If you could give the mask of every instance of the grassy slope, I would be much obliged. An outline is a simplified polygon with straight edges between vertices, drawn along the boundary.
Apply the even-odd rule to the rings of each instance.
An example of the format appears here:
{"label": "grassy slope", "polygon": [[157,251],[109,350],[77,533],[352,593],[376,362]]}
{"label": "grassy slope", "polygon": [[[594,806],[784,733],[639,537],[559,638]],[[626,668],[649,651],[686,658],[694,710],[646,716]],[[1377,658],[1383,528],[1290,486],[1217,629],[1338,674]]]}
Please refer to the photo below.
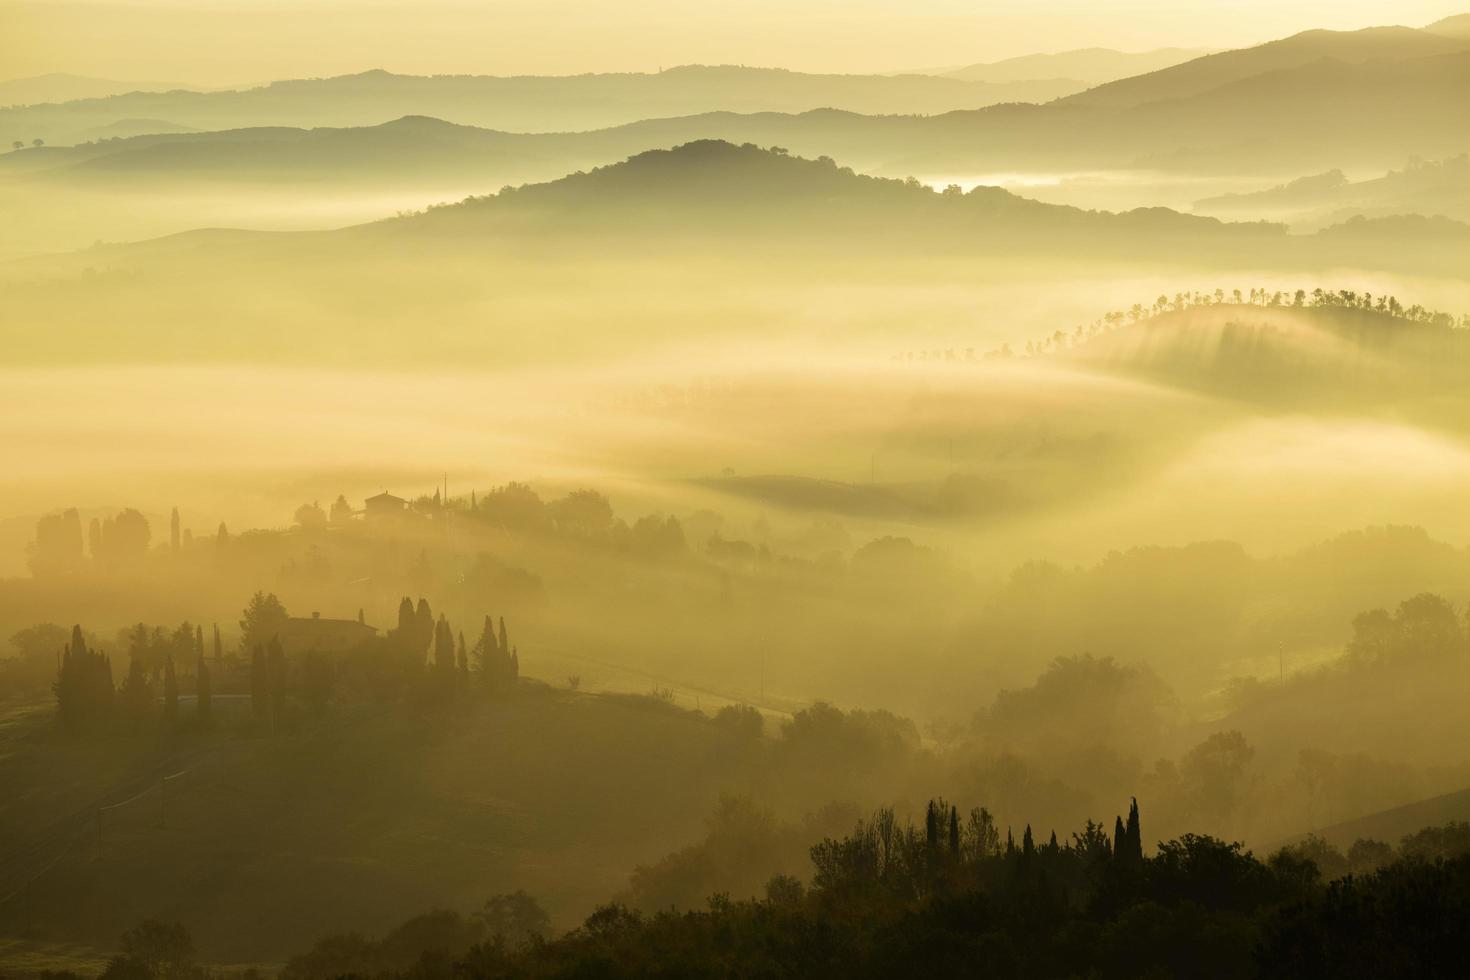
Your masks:
{"label": "grassy slope", "polygon": [[[78,743],[56,737],[47,707],[12,710],[0,732],[0,783],[9,790],[0,808],[6,890],[23,889],[3,907],[7,937],[54,943],[83,941],[107,949],[124,928],[149,915],[186,921],[208,957],[221,962],[281,958],[332,929],[382,929],[423,908],[446,905],[468,910],[490,895],[523,887],[541,897],[557,921],[568,922],[623,885],[634,864],[660,856],[696,827],[726,784],[739,783],[719,731],[696,716],[644,699],[558,694],[535,687],[516,700],[450,710],[447,717],[420,717],[404,708],[339,708],[324,720],[301,719],[292,733],[275,736],[252,732],[237,702],[216,731]],[[105,816],[102,858],[98,861],[94,807],[126,799],[145,789],[148,795]],[[189,773],[170,784],[166,826],[160,827],[159,776],[182,771]]]}

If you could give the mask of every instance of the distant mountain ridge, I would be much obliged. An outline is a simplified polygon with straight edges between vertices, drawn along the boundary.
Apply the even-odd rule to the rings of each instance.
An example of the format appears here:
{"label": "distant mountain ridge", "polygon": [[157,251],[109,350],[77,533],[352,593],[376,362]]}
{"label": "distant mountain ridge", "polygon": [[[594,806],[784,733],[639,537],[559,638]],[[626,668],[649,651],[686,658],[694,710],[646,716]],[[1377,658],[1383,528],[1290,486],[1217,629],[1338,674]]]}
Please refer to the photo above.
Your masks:
{"label": "distant mountain ridge", "polygon": [[83,99],[102,98],[134,92],[154,92],[186,89],[190,87],[178,83],[113,80],[58,72],[23,78],[0,80],[0,107],[6,107],[65,102]]}
{"label": "distant mountain ridge", "polygon": [[1048,54],[1024,55],[940,72],[944,77],[996,83],[1051,78],[1073,79],[1088,85],[1097,85],[1123,78],[1160,70],[1212,53],[1211,49],[1165,48],[1134,53],[1105,48],[1089,48]]}
{"label": "distant mountain ridge", "polygon": [[643,119],[719,111],[753,112],[766,111],[799,112],[827,106],[870,114],[931,114],[1016,101],[1046,101],[1079,89],[1079,83],[1051,80],[996,84],[920,75],[823,75],[745,66],[684,66],[660,72],[558,76],[399,75],[380,70],[326,78],[281,80],[257,88],[212,92],[135,93],[65,103],[0,110],[0,140],[43,138],[52,143],[70,142],[74,135],[123,118],[156,118],[196,129],[215,130],[262,126],[343,127],[373,125],[404,115],[434,116],[462,124],[527,133],[592,130],[630,123]]}
{"label": "distant mountain ridge", "polygon": [[1299,69],[1328,59],[1352,65],[1430,57],[1470,50],[1470,40],[1406,27],[1380,27],[1348,32],[1313,30],[1256,46],[1213,54],[1164,69],[1102,85],[1063,99],[1072,104],[1117,108],[1138,106],[1151,102],[1186,99],[1272,72]]}

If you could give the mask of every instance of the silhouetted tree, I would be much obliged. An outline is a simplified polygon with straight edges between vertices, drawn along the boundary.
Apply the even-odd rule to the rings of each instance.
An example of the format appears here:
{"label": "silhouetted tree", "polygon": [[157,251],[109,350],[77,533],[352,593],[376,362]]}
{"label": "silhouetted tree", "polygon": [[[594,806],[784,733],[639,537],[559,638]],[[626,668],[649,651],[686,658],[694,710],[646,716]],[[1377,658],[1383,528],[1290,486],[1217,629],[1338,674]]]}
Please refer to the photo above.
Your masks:
{"label": "silhouetted tree", "polygon": [[1125,856],[1128,861],[1135,864],[1141,864],[1143,859],[1141,829],[1139,811],[1136,798],[1132,798],[1125,830],[1125,836],[1127,852]]}
{"label": "silhouetted tree", "polygon": [[196,664],[195,681],[197,716],[201,725],[208,725],[212,717],[212,688],[209,667],[201,653]]}
{"label": "silhouetted tree", "polygon": [[278,636],[285,625],[288,615],[286,610],[274,593],[266,594],[258,590],[252,597],[243,614],[239,624],[241,631],[241,646],[247,649],[266,644]]}
{"label": "silhouetted tree", "polygon": [[148,678],[144,663],[141,657],[135,655],[130,657],[129,670],[121,691],[121,701],[124,714],[130,724],[136,727],[146,720],[153,710],[154,702],[153,690]]}
{"label": "silhouetted tree", "polygon": [[427,599],[420,597],[416,609],[416,639],[417,647],[414,654],[421,660],[427,655],[435,638],[436,623]]}
{"label": "silhouetted tree", "polygon": [[468,653],[463,632],[459,631],[457,638],[457,658],[458,684],[459,690],[464,691],[468,690],[469,680],[469,666]]}
{"label": "silhouetted tree", "polygon": [[164,685],[164,722],[171,724],[176,722],[178,718],[178,686],[173,657],[169,655],[165,662]]}

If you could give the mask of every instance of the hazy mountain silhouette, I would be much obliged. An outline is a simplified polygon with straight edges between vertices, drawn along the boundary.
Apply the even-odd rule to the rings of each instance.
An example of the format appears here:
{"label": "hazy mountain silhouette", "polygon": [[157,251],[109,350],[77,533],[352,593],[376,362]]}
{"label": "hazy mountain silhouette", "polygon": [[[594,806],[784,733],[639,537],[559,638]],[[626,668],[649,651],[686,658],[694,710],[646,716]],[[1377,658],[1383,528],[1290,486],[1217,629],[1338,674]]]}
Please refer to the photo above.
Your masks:
{"label": "hazy mountain silhouette", "polygon": [[[645,149],[710,139],[784,146],[803,156],[830,155],[864,171],[890,175],[1129,169],[1242,173],[1399,165],[1407,156],[1447,157],[1464,151],[1463,133],[1470,131],[1470,45],[1403,28],[1327,36],[1366,57],[1365,50],[1456,48],[1452,53],[1408,58],[1260,58],[1258,48],[1242,52],[1241,70],[1199,72],[1221,54],[1146,76],[1138,84],[1167,87],[1172,97],[1124,107],[1069,99],[1045,105],[1004,105],[932,115],[871,115],[824,108],[795,114],[719,112],[651,119],[612,128],[574,133],[477,133],[410,119],[356,134],[337,130],[230,129],[220,133],[77,148],[68,155],[27,149],[4,157],[6,168],[39,170],[127,152],[127,157],[92,164],[93,172],[140,174],[149,171],[171,178],[197,172],[248,180],[300,170],[340,180],[360,171],[412,181],[419,167],[442,175],[481,172],[489,185],[539,179],[613,161]],[[323,90],[301,81],[248,93],[220,93],[218,98],[244,100],[253,114],[266,115],[272,102],[287,115],[305,113],[309,102],[284,93]],[[328,115],[383,114],[413,99],[355,97],[323,108]],[[408,79],[408,92],[462,84],[468,100],[483,79]],[[359,93],[400,84],[354,78],[344,88]],[[1176,71],[1195,73],[1180,86],[1157,80]],[[209,112],[162,115],[177,126]],[[232,152],[197,147],[221,141],[232,143]],[[217,94],[178,93],[180,99],[215,99]],[[1277,43],[1294,52],[1304,43],[1300,37]],[[1249,74],[1267,62],[1290,65]],[[383,156],[366,161],[358,146]],[[394,148],[396,138],[419,145]],[[1185,97],[1191,85],[1205,90]]]}
{"label": "hazy mountain silhouette", "polygon": [[1449,16],[1427,26],[1425,30],[1439,35],[1463,39],[1470,39],[1470,13]]}
{"label": "hazy mountain silhouette", "polygon": [[1339,169],[1301,178],[1257,192],[1227,194],[1203,199],[1195,203],[1195,211],[1211,214],[1287,218],[1297,224],[1322,225],[1344,222],[1358,215],[1374,218],[1413,214],[1470,220],[1470,156],[1462,155],[1439,162],[1413,161],[1406,167],[1372,179],[1352,181]]}
{"label": "hazy mountain silhouette", "polygon": [[1031,54],[985,63],[979,63],[942,72],[943,77],[994,83],[1015,82],[1038,79],[1072,79],[1091,85],[1099,85],[1107,82],[1168,68],[1210,54],[1209,50],[1172,47],[1133,53],[1104,48],[1088,48],[1049,54]]}
{"label": "hazy mountain silhouette", "polygon": [[192,128],[212,130],[262,126],[370,126],[404,115],[430,115],[463,124],[526,132],[549,132],[603,128],[649,118],[715,111],[801,111],[828,106],[875,114],[904,113],[929,114],[1014,101],[1043,101],[1078,90],[1079,84],[1058,80],[996,84],[920,75],[817,75],[774,69],[727,66],[684,66],[652,74],[594,74],[571,76],[409,76],[378,70],[333,78],[283,80],[253,89],[215,92],[140,93],[0,111],[0,140],[43,138],[51,142],[70,142],[79,133],[125,118],[164,118]]}
{"label": "hazy mountain silhouette", "polygon": [[1349,32],[1314,30],[1253,47],[1212,54],[1164,69],[1102,85],[1065,99],[1072,103],[1119,108],[1140,105],[1151,102],[1184,99],[1268,73],[1302,68],[1327,59],[1353,65],[1422,58],[1464,51],[1470,46],[1462,39],[1405,27],[1381,27]]}
{"label": "hazy mountain silhouette", "polygon": [[50,73],[42,75],[0,81],[0,107],[25,106],[50,103],[60,103],[85,99],[98,99],[135,92],[157,92],[188,88],[177,83],[120,81],[65,73]]}

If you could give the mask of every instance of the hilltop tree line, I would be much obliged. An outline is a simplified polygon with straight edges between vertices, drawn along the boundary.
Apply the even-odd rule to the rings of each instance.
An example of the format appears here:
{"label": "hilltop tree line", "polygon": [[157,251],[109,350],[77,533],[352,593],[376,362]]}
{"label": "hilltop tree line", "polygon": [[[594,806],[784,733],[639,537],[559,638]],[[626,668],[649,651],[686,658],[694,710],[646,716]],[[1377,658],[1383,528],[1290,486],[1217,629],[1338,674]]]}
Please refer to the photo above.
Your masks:
{"label": "hilltop tree line", "polygon": [[[513,691],[520,677],[519,649],[511,644],[504,617],[497,623],[487,614],[474,647],[468,647],[462,630],[457,635],[444,615],[435,618],[426,599],[402,598],[398,626],[383,637],[365,639],[353,650],[286,650],[281,637],[290,616],[276,595],[257,591],[243,611],[240,623],[242,653],[248,651],[245,665],[252,718],[275,731],[289,718],[289,698],[319,715],[341,693],[416,696],[435,702],[484,693],[500,696]],[[204,627],[186,622],[172,631],[140,623],[118,633],[128,655],[128,668],[120,686],[115,683],[112,660],[77,624],[58,652],[56,679],[52,687],[61,724],[69,731],[97,730],[120,725],[133,730],[160,720],[167,728],[184,720],[180,713],[181,684],[192,687],[195,704],[193,721],[202,726],[211,723],[216,692],[214,671],[222,671],[227,679],[239,673],[240,658],[225,656],[218,626],[212,628],[211,656],[207,657]],[[28,645],[64,633],[49,623],[24,631]]]}
{"label": "hilltop tree line", "polygon": [[1341,309],[1374,312],[1397,319],[1442,330],[1470,330],[1470,312],[1458,316],[1415,304],[1405,308],[1395,296],[1354,290],[1298,289],[1294,291],[1272,290],[1263,287],[1246,290],[1217,288],[1212,292],[1177,292],[1171,297],[1162,293],[1151,301],[1135,303],[1125,309],[1109,311],[1086,325],[1078,325],[1070,332],[1058,330],[1039,341],[1027,341],[1022,355],[1006,344],[977,356],[975,348],[909,351],[894,356],[894,360],[928,362],[951,362],[1004,359],[1018,356],[1039,356],[1070,349],[1128,324],[1138,323],[1151,317],[1193,309],[1229,305],[1248,305],[1268,308]]}

